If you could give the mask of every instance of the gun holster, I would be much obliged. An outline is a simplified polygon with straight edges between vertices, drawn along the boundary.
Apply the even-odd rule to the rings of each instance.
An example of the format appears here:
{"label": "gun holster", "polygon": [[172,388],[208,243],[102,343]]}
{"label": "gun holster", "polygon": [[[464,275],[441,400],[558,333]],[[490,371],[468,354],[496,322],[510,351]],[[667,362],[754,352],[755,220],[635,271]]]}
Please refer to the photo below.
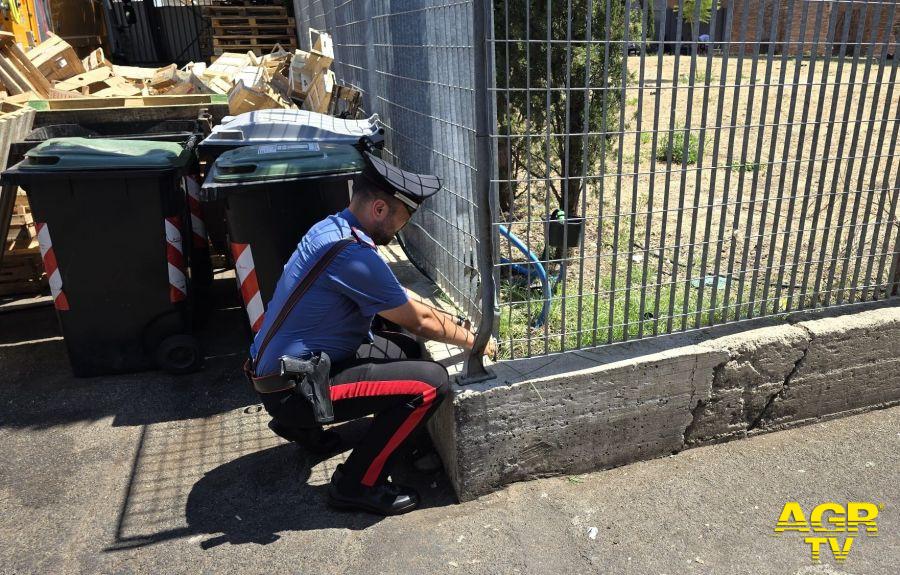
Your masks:
{"label": "gun holster", "polygon": [[290,356],[283,356],[279,359],[280,369],[280,374],[283,379],[293,381],[297,386],[300,393],[311,405],[317,424],[327,424],[334,421],[333,407],[330,395],[330,381],[329,377],[331,364],[329,356],[323,352],[308,359],[304,359]]}

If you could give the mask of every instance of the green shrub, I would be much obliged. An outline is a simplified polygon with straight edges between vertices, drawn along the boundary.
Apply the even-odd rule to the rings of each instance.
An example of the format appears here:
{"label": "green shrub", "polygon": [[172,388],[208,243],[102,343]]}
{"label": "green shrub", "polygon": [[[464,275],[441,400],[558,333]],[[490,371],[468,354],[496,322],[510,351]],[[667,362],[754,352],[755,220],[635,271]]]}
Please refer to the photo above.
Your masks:
{"label": "green shrub", "polygon": [[[678,129],[671,133],[671,162],[679,164],[696,164],[698,159],[699,149],[699,141],[694,132],[690,132],[687,148],[687,157],[684,156],[685,150],[685,130]],[[661,161],[669,161],[668,154],[670,134],[665,134],[659,140],[656,152],[656,158]]]}
{"label": "green shrub", "polygon": [[[543,0],[527,0],[523,2],[494,2],[494,36],[500,40],[512,40],[498,45],[495,55],[497,89],[505,92],[497,97],[499,133],[527,133],[539,136],[544,133],[561,134],[547,148],[540,137],[526,140],[529,144],[519,147],[511,146],[510,159],[499,162],[500,180],[516,180],[515,166],[528,166],[533,173],[549,172],[558,177],[549,179],[548,184],[558,205],[566,205],[571,214],[578,213],[584,189],[583,180],[598,168],[591,162],[602,155],[604,146],[610,146],[610,139],[597,137],[586,138],[581,135],[586,121],[592,126],[604,126],[610,134],[618,129],[620,107],[626,104],[619,89],[599,91],[579,89],[583,85],[618,87],[626,83],[628,77],[625,43],[625,3],[576,0],[569,2],[547,2]],[[609,49],[599,49],[599,45],[578,41],[565,45],[560,40],[593,37],[596,42],[603,27],[608,31]],[[557,88],[569,84],[573,87],[567,94],[555,89],[547,99],[546,87]],[[518,129],[517,124],[524,124],[527,116],[527,127]],[[529,36],[533,41],[526,43],[521,40]],[[589,31],[587,22],[593,22]]]}
{"label": "green shrub", "polygon": [[731,165],[732,170],[737,171],[752,172],[756,172],[761,170],[762,164],[755,162],[749,162],[742,164],[740,162],[736,162]]}

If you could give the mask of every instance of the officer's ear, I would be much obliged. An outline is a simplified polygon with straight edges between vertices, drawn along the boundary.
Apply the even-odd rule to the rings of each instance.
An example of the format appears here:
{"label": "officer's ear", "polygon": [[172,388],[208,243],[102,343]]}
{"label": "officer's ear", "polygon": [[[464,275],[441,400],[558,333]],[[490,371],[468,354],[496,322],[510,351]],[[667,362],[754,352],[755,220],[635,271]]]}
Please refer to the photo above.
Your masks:
{"label": "officer's ear", "polygon": [[379,219],[387,219],[390,215],[390,206],[384,199],[376,197],[372,203],[372,212],[375,217]]}

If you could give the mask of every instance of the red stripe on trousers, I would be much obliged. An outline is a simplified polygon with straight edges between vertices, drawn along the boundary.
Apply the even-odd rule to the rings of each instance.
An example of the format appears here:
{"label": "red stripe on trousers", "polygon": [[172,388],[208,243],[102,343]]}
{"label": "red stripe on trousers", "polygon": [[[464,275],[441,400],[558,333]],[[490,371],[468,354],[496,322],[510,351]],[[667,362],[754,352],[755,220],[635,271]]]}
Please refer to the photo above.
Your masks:
{"label": "red stripe on trousers", "polygon": [[393,395],[422,395],[423,403],[413,411],[395,432],[371,463],[363,477],[362,484],[370,487],[374,485],[382,471],[387,459],[406,438],[419,423],[436,398],[436,388],[424,382],[415,380],[387,380],[383,381],[363,381],[338,385],[330,388],[332,401],[362,397]]}

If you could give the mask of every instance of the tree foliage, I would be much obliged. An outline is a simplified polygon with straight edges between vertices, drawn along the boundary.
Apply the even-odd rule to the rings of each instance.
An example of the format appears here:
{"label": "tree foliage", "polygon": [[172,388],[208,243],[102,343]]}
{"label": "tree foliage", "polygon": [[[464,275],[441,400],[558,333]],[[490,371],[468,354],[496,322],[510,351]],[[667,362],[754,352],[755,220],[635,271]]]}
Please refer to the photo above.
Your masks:
{"label": "tree foliage", "polygon": [[[520,179],[527,173],[546,182],[560,206],[573,215],[578,213],[586,176],[594,174],[608,133],[618,130],[625,62],[624,31],[626,27],[625,2],[618,0],[571,0],[567,2],[540,0],[495,0],[495,47],[501,181]],[[501,186],[501,208],[510,210],[518,187],[514,184]],[[531,136],[505,138],[506,134]],[[631,12],[640,18],[641,10]]]}
{"label": "tree foliage", "polygon": [[[693,26],[695,23],[695,18],[697,14],[697,7],[698,0],[682,0],[683,21]],[[699,0],[699,21],[708,24],[711,18],[711,13],[714,2],[715,2],[718,10],[719,3],[714,0]],[[677,5],[672,9],[678,13],[679,6]]]}

